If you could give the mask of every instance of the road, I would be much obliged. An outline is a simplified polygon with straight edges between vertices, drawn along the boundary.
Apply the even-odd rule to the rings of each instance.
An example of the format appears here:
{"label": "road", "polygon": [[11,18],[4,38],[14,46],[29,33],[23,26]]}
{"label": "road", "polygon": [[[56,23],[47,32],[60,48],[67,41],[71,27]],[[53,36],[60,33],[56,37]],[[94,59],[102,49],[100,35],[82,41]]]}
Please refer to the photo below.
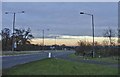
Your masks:
{"label": "road", "polygon": [[58,57],[62,55],[67,55],[75,52],[73,51],[60,51],[62,52],[58,51],[60,52],[54,51],[46,51],[42,52],[33,54],[22,55],[18,55],[14,56],[16,55],[12,56],[3,56],[2,59],[2,69],[10,68],[16,65],[21,64],[22,64],[34,61],[38,60],[42,60],[43,59],[48,58],[48,53],[51,52],[52,53],[52,57]]}
{"label": "road", "polygon": [[48,56],[49,52],[53,53],[52,54],[52,57],[57,58],[58,58],[71,61],[75,62],[79,62],[91,64],[96,64],[105,65],[113,67],[117,67],[118,69],[118,64],[103,62],[91,60],[79,60],[72,58],[71,58],[67,55],[74,53],[74,51],[58,51],[60,52],[54,51],[45,51],[46,52],[42,52],[33,54],[22,55],[16,56],[6,56],[2,57],[2,69],[10,68],[16,65],[21,64],[22,64],[34,61],[38,60],[42,60],[43,59],[48,58]]}

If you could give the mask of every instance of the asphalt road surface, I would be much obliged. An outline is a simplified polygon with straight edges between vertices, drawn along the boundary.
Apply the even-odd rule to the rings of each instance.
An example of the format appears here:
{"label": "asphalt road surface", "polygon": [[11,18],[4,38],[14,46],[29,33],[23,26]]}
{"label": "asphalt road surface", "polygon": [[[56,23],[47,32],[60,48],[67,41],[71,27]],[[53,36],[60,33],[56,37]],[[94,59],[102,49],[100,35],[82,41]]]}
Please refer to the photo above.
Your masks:
{"label": "asphalt road surface", "polygon": [[10,68],[16,65],[22,64],[34,61],[38,60],[42,60],[43,59],[48,58],[49,52],[53,53],[52,54],[53,59],[54,58],[58,58],[71,61],[76,62],[81,62],[91,64],[96,64],[105,65],[118,68],[118,64],[103,62],[91,60],[79,60],[72,58],[71,59],[68,55],[73,53],[76,51],[58,51],[60,52],[54,51],[44,51],[46,52],[42,52],[33,54],[24,55],[14,56],[6,56],[2,57],[2,69]]}
{"label": "asphalt road surface", "polygon": [[43,59],[48,58],[48,56],[49,52],[53,53],[52,54],[52,57],[58,57],[63,55],[67,55],[75,52],[73,51],[58,51],[60,52],[54,51],[45,51],[46,52],[42,52],[33,54],[22,55],[18,55],[14,56],[16,55],[12,56],[3,56],[2,59],[2,69],[10,68],[16,65],[21,64],[22,64],[34,61],[38,60],[42,60]]}

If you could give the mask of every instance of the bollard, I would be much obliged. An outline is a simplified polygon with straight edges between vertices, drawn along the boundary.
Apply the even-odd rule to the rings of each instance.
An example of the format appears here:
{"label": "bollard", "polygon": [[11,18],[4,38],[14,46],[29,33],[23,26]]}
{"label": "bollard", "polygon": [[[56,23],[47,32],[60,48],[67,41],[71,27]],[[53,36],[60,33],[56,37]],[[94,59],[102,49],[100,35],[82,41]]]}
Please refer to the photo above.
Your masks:
{"label": "bollard", "polygon": [[101,58],[100,54],[99,57],[100,58]]}
{"label": "bollard", "polygon": [[48,58],[51,58],[51,53],[49,51]]}

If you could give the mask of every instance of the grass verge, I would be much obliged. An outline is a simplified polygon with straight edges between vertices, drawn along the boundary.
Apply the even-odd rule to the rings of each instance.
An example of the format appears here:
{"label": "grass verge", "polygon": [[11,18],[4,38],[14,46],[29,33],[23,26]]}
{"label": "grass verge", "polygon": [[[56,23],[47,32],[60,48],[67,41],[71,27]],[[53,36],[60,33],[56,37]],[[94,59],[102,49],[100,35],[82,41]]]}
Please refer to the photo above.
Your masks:
{"label": "grass verge", "polygon": [[77,56],[74,54],[70,54],[69,57],[74,58],[81,60],[83,60],[85,58],[89,60],[93,60],[98,61],[110,63],[114,63],[118,64],[118,60],[116,58],[118,57],[113,56],[115,57],[102,57],[100,58],[96,57],[98,58],[87,57],[83,57]]}
{"label": "grass verge", "polygon": [[36,61],[29,63],[24,64],[16,66],[10,69],[3,70],[3,74],[6,75],[116,75],[118,74],[118,70],[117,68],[113,68],[106,66],[97,65],[93,64],[80,63],[76,62],[72,62],[60,59],[43,59],[45,60]]}

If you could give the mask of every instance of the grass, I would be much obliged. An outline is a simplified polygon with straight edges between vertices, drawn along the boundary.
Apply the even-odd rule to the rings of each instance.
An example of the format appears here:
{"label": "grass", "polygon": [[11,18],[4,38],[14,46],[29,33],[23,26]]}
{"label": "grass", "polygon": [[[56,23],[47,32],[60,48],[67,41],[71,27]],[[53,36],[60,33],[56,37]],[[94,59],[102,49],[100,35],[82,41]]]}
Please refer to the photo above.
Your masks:
{"label": "grass", "polygon": [[[90,60],[100,61],[103,62],[114,63],[118,64],[118,60],[114,58],[118,58],[114,56],[115,57],[105,57],[97,58],[99,57],[95,58],[89,57],[84,57],[86,58]],[[74,58],[76,58],[82,60],[85,58],[83,57],[76,56],[75,54],[70,54],[69,57]]]}
{"label": "grass", "polygon": [[116,75],[118,74],[118,70],[117,68],[113,68],[106,66],[97,65],[93,64],[80,63],[76,62],[72,62],[60,59],[43,59],[45,60],[36,61],[25,64],[19,65],[14,67],[10,69],[3,70],[3,74],[8,75]]}

